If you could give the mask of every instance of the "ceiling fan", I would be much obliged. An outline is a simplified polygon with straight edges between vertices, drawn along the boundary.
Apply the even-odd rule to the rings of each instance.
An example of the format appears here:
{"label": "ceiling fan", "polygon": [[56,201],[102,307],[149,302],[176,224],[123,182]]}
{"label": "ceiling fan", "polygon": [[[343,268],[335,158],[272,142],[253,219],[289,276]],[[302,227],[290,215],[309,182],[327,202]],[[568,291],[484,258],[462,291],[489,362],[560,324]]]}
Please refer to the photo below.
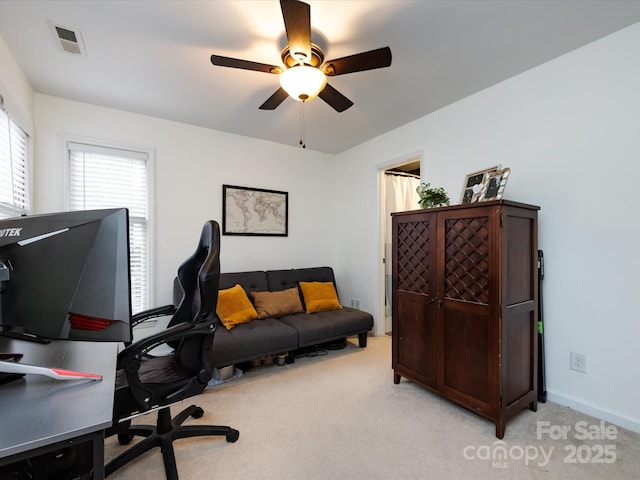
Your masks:
{"label": "ceiling fan", "polygon": [[324,54],[318,46],[311,42],[310,5],[298,0],[280,0],[288,44],[282,51],[281,56],[284,67],[216,55],[211,55],[211,61],[214,65],[255,71],[279,75],[281,87],[258,108],[264,110],[274,110],[289,96],[299,101],[306,102],[318,96],[338,112],[342,112],[352,106],[353,102],[327,83],[327,77],[386,67],[391,66],[391,51],[389,46],[324,62]]}

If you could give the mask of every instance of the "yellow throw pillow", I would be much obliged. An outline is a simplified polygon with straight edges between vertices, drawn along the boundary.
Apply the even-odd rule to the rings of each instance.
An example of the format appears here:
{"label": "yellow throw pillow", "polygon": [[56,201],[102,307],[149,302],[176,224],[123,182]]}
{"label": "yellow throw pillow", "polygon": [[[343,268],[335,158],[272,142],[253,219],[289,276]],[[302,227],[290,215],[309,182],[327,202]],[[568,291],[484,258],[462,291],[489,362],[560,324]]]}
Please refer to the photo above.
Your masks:
{"label": "yellow throw pillow", "polygon": [[308,314],[323,311],[343,309],[339,302],[333,282],[299,282],[306,307],[306,313]]}
{"label": "yellow throw pillow", "polygon": [[301,302],[297,286],[292,288],[273,292],[267,291],[255,292],[251,292],[257,313],[259,319],[270,318],[270,317],[277,318],[285,315],[304,312]]}
{"label": "yellow throw pillow", "polygon": [[216,312],[218,316],[226,328],[230,330],[237,325],[256,319],[258,315],[242,286],[237,283],[234,287],[218,291],[218,298]]}

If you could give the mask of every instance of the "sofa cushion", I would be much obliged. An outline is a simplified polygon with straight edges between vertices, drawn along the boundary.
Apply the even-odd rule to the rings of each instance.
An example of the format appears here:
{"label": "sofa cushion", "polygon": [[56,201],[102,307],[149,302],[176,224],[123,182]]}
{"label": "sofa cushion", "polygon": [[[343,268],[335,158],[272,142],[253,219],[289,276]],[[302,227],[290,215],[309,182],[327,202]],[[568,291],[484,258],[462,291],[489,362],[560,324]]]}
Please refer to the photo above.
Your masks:
{"label": "sofa cushion", "polygon": [[267,318],[238,325],[230,331],[223,328],[218,328],[215,334],[212,351],[212,356],[214,367],[219,368],[233,364],[251,360],[264,356],[293,351],[298,348],[298,334],[295,329],[274,318]]}
{"label": "sofa cushion", "polygon": [[338,299],[334,284],[331,282],[301,282],[299,284],[304,300],[307,314],[310,314],[323,311],[343,309]]}
{"label": "sofa cushion", "polygon": [[294,328],[298,333],[299,346],[302,347],[320,344],[339,338],[351,336],[360,333],[365,332],[373,328],[373,319],[372,315],[366,312],[345,307],[340,310],[325,311],[311,314],[296,314],[283,316],[278,320]]}
{"label": "sofa cushion", "polygon": [[226,289],[219,290],[217,303],[216,312],[225,327],[229,330],[240,324],[256,319],[258,315],[253,305],[249,299],[244,289],[238,283],[234,287]]}
{"label": "sofa cushion", "polygon": [[298,289],[295,287],[275,292],[249,292],[253,299],[254,305],[260,319],[271,317],[277,318],[287,314],[301,313],[303,310]]}
{"label": "sofa cushion", "polygon": [[220,276],[220,282],[219,289],[224,289],[232,287],[237,284],[240,284],[246,292],[259,291],[264,291],[269,290],[266,272],[262,271],[250,271],[247,272],[222,273]]}
{"label": "sofa cushion", "polygon": [[268,290],[273,291],[278,291],[298,286],[300,281],[309,282],[317,281],[322,282],[331,282],[336,285],[332,267],[315,267],[308,268],[281,270],[272,270],[266,272],[268,283]]}

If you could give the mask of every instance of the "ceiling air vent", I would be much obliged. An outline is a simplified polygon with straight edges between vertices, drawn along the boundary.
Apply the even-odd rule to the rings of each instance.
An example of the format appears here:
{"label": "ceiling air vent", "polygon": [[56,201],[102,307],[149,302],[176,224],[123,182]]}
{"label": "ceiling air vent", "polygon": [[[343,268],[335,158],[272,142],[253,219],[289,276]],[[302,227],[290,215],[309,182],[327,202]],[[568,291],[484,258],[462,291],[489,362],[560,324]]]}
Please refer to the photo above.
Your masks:
{"label": "ceiling air vent", "polygon": [[52,30],[56,38],[56,42],[61,49],[61,50],[72,54],[81,55],[86,55],[81,33],[78,29],[73,29],[54,24],[53,22],[49,22]]}

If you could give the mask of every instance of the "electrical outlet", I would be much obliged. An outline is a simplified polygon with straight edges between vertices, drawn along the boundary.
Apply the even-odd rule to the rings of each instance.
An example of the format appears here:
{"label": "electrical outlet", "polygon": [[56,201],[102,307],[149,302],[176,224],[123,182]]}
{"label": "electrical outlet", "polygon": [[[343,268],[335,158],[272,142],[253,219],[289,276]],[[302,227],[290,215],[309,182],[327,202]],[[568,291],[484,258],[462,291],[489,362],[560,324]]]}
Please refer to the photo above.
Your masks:
{"label": "electrical outlet", "polygon": [[587,374],[586,365],[586,355],[574,352],[570,352],[570,369],[583,373]]}
{"label": "electrical outlet", "polygon": [[350,307],[356,309],[360,310],[360,300],[358,299],[351,298],[350,301]]}

